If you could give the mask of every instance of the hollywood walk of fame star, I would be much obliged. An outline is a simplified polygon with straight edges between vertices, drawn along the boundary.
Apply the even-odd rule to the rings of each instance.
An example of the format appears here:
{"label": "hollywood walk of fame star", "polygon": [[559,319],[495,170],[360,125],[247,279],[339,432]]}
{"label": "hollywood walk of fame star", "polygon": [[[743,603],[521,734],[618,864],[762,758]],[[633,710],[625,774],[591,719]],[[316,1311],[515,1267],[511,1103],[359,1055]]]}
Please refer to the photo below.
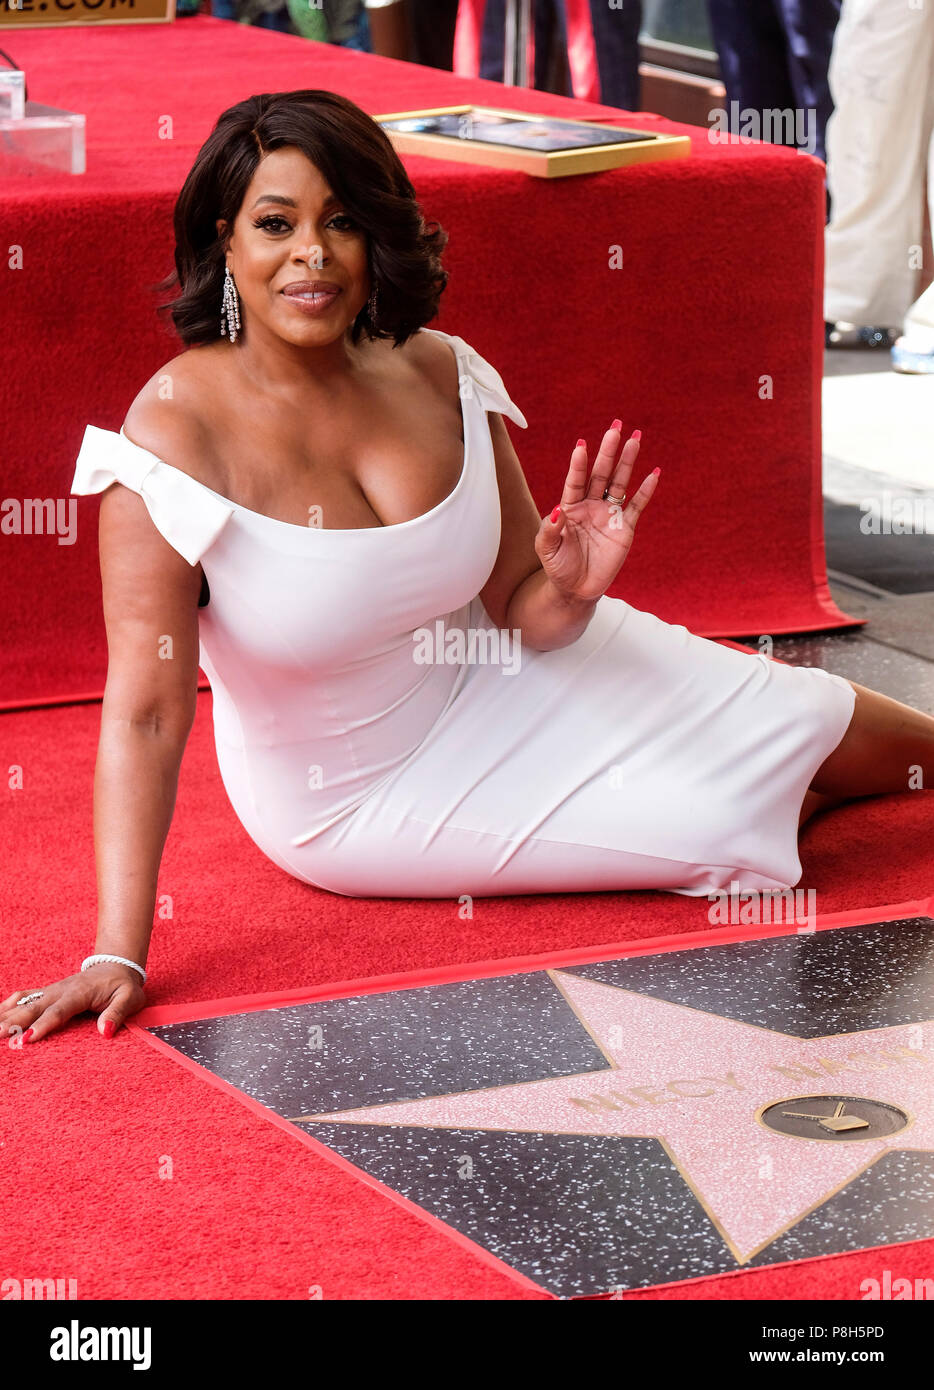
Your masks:
{"label": "hollywood walk of fame star", "polygon": [[[934,1056],[921,1024],[892,1026],[807,1040],[553,969],[549,976],[608,1060],[607,1068],[572,1075],[340,1111],[290,1117],[313,1135],[316,1123],[656,1138],[671,1158],[739,1264],[743,1264],[893,1148],[934,1151]],[[870,1123],[840,1127],[837,1134],[818,1133],[820,1115],[846,1116],[849,1097],[866,1098],[906,1114],[896,1133],[879,1134]],[[762,1122],[761,1112],[779,1101],[814,1117],[814,1136],[778,1132]],[[831,1097],[833,1102],[819,1106],[798,1103],[802,1097]]]}

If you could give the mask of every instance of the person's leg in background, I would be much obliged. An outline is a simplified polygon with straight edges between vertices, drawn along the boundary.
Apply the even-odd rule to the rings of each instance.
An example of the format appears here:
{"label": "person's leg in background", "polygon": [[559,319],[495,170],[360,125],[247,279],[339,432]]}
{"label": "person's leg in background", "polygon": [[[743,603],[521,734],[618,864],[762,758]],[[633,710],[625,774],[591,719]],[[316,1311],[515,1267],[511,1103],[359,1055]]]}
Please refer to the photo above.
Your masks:
{"label": "person's leg in background", "polygon": [[621,8],[611,9],[605,0],[589,0],[591,20],[594,37],[601,93],[599,100],[601,104],[632,111],[641,110],[641,93],[639,36],[642,28],[642,0],[624,0]]}
{"label": "person's leg in background", "polygon": [[[537,90],[548,90],[551,66],[552,44],[556,41],[555,28],[560,26],[560,40],[565,57],[566,90],[570,90],[569,72],[567,72],[566,45],[563,6],[556,10],[556,0],[535,0],[533,7],[534,68],[533,85]],[[503,83],[504,79],[506,7],[505,0],[488,0],[484,9],[479,77]]]}
{"label": "person's leg in background", "polygon": [[[934,281],[907,310],[904,322],[904,336],[896,342],[891,351],[892,366],[897,371],[912,374],[934,374]],[[928,74],[928,99],[921,130],[922,147],[928,150],[927,175],[928,213],[930,227],[934,233],[934,41],[932,41],[931,60],[932,66]]]}
{"label": "person's leg in background", "polygon": [[[797,145],[799,133],[805,137],[800,143],[826,163],[826,126],[833,108],[827,71],[842,0],[707,0],[709,17],[727,95],[731,131],[738,131],[731,104],[736,101],[741,123],[743,111],[786,111],[794,113],[793,129],[791,120],[781,129],[782,143]],[[826,195],[825,219],[830,220],[831,202],[829,186]]]}
{"label": "person's leg in background", "polygon": [[449,71],[453,71],[453,52],[459,0],[405,0],[409,33],[411,37],[411,61],[417,64]]}
{"label": "person's leg in background", "polygon": [[841,0],[778,0],[778,6],[786,38],[788,68],[794,99],[793,108],[808,113],[808,120],[814,122],[814,147],[809,151],[826,163],[826,126],[833,109],[828,72],[834,37],[841,11]]}
{"label": "person's leg in background", "polygon": [[408,62],[411,58],[411,38],[408,30],[406,6],[403,0],[363,0],[366,10],[364,18],[367,28],[367,42],[371,53],[398,61]]}
{"label": "person's leg in background", "polygon": [[739,112],[794,108],[795,98],[789,69],[786,35],[774,0],[707,0],[711,29],[719,57],[722,78],[726,89],[731,132],[739,134],[739,127],[734,123],[732,103],[736,102]]}
{"label": "person's leg in background", "polygon": [[483,16],[479,76],[484,79],[502,82],[504,77],[504,40],[506,13],[506,0],[486,0]]}
{"label": "person's leg in background", "polygon": [[923,224],[922,182],[930,135],[930,89],[934,49],[934,4],[916,10],[903,0],[845,0],[830,62],[830,86],[835,108],[827,127],[828,179],[833,201],[832,216],[826,232],[824,319],[830,324],[852,325],[868,333],[868,326],[881,325],[891,331],[902,325],[917,291],[917,268],[911,250],[920,246]]}
{"label": "person's leg in background", "polygon": [[[533,5],[534,27],[534,87],[541,91],[558,90],[562,94],[570,91],[570,76],[567,59],[567,35],[563,0],[536,0]],[[553,60],[556,52],[560,60],[555,64]]]}

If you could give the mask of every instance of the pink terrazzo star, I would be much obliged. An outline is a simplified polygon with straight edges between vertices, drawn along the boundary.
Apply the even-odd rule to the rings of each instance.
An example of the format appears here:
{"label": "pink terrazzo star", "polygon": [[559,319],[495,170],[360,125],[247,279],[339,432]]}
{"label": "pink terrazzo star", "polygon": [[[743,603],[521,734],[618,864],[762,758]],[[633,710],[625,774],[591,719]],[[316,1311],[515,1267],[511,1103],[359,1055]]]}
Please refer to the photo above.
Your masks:
{"label": "pink terrazzo star", "polygon": [[[807,1041],[558,971],[547,972],[612,1065],[606,1070],[299,1118],[295,1120],[420,1127],[657,1137],[740,1263],[744,1263],[890,1149],[934,1149],[934,1066],[929,1031],[916,1023]],[[756,1116],[762,1107],[791,1097],[845,1095],[893,1104],[909,1114],[908,1126],[895,1135],[838,1142],[775,1133]]]}

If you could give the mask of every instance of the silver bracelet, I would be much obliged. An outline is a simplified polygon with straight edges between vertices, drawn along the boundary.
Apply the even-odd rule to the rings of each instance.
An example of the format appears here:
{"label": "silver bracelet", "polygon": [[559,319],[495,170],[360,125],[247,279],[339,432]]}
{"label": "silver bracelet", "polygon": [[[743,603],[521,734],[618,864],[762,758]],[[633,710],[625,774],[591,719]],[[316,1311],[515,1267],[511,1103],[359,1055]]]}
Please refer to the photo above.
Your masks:
{"label": "silver bracelet", "polygon": [[105,962],[121,963],[138,971],[145,985],[148,973],[138,964],[126,958],[117,955],[105,954],[97,954],[88,957],[81,963],[81,971],[83,972],[95,964]]}

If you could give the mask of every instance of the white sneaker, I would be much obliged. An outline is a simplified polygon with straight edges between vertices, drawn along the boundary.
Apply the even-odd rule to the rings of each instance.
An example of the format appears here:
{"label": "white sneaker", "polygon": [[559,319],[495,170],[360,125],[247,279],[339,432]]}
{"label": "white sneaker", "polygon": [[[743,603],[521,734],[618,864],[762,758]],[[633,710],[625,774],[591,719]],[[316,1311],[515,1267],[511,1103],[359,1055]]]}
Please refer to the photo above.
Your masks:
{"label": "white sneaker", "polygon": [[911,328],[906,334],[898,339],[891,349],[891,364],[894,371],[909,374],[934,374],[934,330]]}

